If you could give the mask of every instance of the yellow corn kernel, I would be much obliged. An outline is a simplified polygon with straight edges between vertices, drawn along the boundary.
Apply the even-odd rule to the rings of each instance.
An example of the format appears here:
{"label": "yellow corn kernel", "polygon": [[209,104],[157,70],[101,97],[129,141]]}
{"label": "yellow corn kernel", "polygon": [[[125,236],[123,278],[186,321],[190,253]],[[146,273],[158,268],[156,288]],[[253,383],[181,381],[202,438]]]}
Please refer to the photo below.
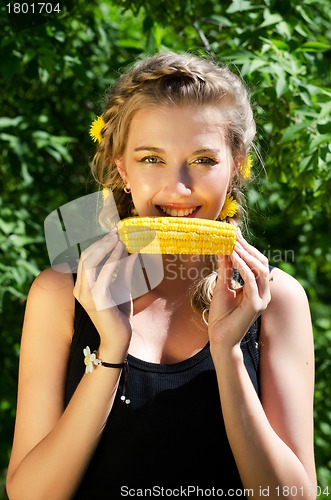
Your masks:
{"label": "yellow corn kernel", "polygon": [[129,217],[118,222],[118,232],[119,238],[124,244],[129,253],[158,254],[204,254],[229,255],[233,250],[236,239],[236,227],[232,224],[212,220],[196,218],[176,217]]}

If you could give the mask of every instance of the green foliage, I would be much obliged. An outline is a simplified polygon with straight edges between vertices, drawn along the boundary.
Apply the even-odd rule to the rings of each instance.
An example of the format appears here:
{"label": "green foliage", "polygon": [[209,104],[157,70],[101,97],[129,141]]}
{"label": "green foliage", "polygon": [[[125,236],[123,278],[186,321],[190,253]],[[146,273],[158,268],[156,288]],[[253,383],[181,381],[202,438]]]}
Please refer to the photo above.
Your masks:
{"label": "green foliage", "polygon": [[[106,3],[92,9],[89,5],[78,5],[64,17],[53,18],[50,22],[29,28],[13,31],[3,7],[0,19],[0,76],[1,80],[0,157],[1,194],[0,205],[0,296],[1,326],[0,337],[3,366],[0,375],[0,431],[1,435],[0,470],[4,471],[8,460],[12,438],[16,399],[17,371],[20,337],[26,296],[32,280],[41,270],[49,265],[43,233],[43,221],[49,213],[63,204],[95,189],[88,174],[90,157],[93,152],[93,146],[88,135],[89,125],[99,110],[100,100],[106,88],[116,75],[119,67],[130,62],[140,53],[144,46],[140,33],[142,21],[130,15],[120,15],[118,9]],[[131,32],[133,25],[138,33]]]}
{"label": "green foliage", "polygon": [[305,288],[310,300],[314,327],[316,351],[316,458],[320,486],[331,485],[330,440],[331,434],[331,324],[329,314],[329,285],[331,277],[331,247],[330,206],[331,116],[331,13],[329,0],[306,0],[302,2],[280,0],[173,0],[100,0],[89,2],[65,1],[62,13],[28,24],[26,18],[9,19],[4,4],[0,9],[0,80],[1,84],[0,151],[0,176],[2,184],[0,203],[0,267],[1,351],[3,363],[0,375],[0,431],[1,435],[0,470],[5,470],[11,444],[15,407],[20,333],[26,296],[32,280],[48,263],[42,227],[45,217],[57,207],[94,189],[87,169],[94,148],[88,136],[89,123],[99,113],[103,91],[117,76],[120,69],[139,57],[166,48],[210,55],[221,60],[244,78],[251,91],[258,127],[257,147],[259,152],[255,156],[255,179],[247,193],[252,241],[267,254],[271,261],[299,279]]}

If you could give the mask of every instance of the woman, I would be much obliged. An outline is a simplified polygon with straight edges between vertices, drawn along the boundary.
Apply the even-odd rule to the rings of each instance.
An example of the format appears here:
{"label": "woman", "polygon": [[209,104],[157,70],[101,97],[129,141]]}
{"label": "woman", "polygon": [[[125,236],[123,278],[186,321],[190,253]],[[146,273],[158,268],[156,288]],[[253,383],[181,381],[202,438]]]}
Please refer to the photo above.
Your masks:
{"label": "woman", "polygon": [[[6,485],[11,499],[118,498],[122,496],[179,496],[184,495],[311,498],[315,490],[312,413],[314,360],[311,321],[305,292],[295,279],[280,270],[269,267],[266,257],[248,243],[238,229],[237,241],[231,256],[162,255],[164,279],[146,294],[117,305],[112,290],[129,288],[137,255],[127,257],[115,229],[82,253],[76,277],[47,269],[34,281],[29,294],[22,336],[16,429]],[[218,219],[240,226],[242,199],[240,189],[249,176],[247,156],[254,143],[255,125],[246,90],[238,78],[227,69],[202,58],[168,52],[155,55],[130,68],[107,93],[97,150],[92,169],[100,186],[112,189],[121,219],[132,215]],[[89,354],[96,349],[100,362],[90,374],[95,356]],[[120,260],[120,272],[113,274]]]}

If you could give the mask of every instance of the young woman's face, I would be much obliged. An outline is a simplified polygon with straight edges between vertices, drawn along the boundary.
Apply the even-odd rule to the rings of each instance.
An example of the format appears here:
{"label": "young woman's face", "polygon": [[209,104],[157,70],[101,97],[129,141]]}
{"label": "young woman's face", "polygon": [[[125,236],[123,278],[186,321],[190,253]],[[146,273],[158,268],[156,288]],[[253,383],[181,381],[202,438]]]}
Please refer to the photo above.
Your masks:
{"label": "young woman's face", "polygon": [[222,207],[233,176],[233,162],[230,149],[225,140],[219,111],[211,107],[186,107],[169,108],[140,110],[134,116],[130,125],[126,148],[123,156],[116,163],[125,184],[131,191],[134,204],[139,216],[174,216],[197,217],[208,219],[216,219]]}

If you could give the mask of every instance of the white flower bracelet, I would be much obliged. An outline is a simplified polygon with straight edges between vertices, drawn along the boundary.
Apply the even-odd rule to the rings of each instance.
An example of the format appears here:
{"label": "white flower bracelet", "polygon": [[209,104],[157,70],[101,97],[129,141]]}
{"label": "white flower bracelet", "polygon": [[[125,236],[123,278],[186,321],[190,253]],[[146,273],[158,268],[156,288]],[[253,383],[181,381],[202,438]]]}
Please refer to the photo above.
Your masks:
{"label": "white flower bracelet", "polygon": [[97,351],[93,351],[93,353],[92,354],[90,348],[91,347],[87,346],[86,347],[83,351],[85,357],[84,358],[84,363],[86,366],[85,372],[87,373],[91,373],[94,369],[94,365],[97,366],[103,366],[111,368],[123,368],[127,362],[126,358],[123,363],[115,364],[104,362],[100,359],[97,358]]}
{"label": "white flower bracelet", "polygon": [[120,399],[127,404],[130,404],[130,399],[126,398],[126,389],[128,374],[128,363],[126,358],[123,363],[117,363],[119,364],[105,362],[98,358],[97,357],[97,351],[93,351],[91,354],[90,346],[86,346],[83,350],[84,356],[84,363],[86,367],[85,370],[86,373],[90,373],[94,370],[94,366],[102,366],[110,368],[125,368],[124,373],[123,394]]}

